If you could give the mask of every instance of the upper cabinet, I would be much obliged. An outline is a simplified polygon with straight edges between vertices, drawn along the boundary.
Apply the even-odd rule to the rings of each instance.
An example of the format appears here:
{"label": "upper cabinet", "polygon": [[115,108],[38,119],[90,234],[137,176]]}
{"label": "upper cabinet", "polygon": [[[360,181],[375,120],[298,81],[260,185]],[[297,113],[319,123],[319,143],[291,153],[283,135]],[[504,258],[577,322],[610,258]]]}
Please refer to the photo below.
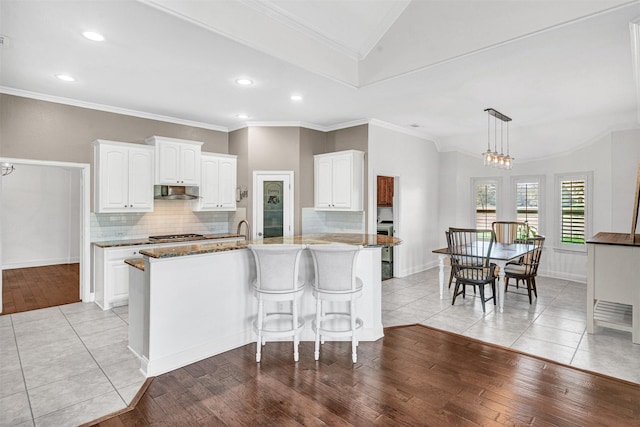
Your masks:
{"label": "upper cabinet", "polygon": [[154,136],[145,139],[146,143],[155,146],[155,185],[173,185],[196,186],[200,185],[201,163],[201,150],[202,142]]}
{"label": "upper cabinet", "polygon": [[377,205],[380,207],[393,207],[394,183],[394,177],[384,176],[377,176]]}
{"label": "upper cabinet", "polygon": [[236,194],[235,196],[237,173],[237,157],[233,155],[206,153],[202,153],[201,158],[201,171],[200,198],[194,202],[194,211],[209,211],[213,210],[228,211],[236,210]]}
{"label": "upper cabinet", "polygon": [[149,212],[153,210],[153,188],[154,148],[143,145],[101,140],[95,140],[94,145],[94,209],[95,213],[116,212]]}
{"label": "upper cabinet", "polygon": [[344,151],[324,154],[314,156],[314,186],[315,210],[358,211],[363,211],[364,152],[353,150]]}

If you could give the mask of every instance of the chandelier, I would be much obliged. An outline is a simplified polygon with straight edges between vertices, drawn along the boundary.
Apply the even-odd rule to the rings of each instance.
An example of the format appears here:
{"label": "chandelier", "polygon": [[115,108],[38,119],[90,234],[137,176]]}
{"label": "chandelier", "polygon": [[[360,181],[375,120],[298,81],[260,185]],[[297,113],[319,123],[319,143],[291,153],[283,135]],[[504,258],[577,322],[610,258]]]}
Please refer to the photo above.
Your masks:
{"label": "chandelier", "polygon": [[[484,161],[484,165],[508,170],[512,169],[513,162],[514,158],[510,156],[509,149],[509,123],[512,119],[492,108],[483,110],[488,113],[487,115],[488,124],[487,131],[487,151],[483,153]],[[494,148],[492,152],[491,148],[491,117],[493,117],[494,137]],[[500,121],[500,154],[497,150],[498,134],[498,121]],[[506,124],[506,156],[504,153],[504,148],[505,122]]]}

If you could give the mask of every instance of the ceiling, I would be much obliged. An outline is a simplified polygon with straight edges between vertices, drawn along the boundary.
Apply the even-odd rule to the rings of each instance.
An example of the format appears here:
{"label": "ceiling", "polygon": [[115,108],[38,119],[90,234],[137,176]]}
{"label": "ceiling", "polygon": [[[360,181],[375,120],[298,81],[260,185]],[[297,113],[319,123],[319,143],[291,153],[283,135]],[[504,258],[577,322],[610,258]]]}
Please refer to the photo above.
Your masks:
{"label": "ceiling", "polygon": [[[510,116],[511,155],[522,161],[548,157],[576,149],[615,129],[638,128],[638,49],[640,29],[629,23],[640,19],[640,1],[604,0],[495,0],[194,0],[100,0],[66,1],[0,0],[0,35],[5,36],[0,52],[0,92],[229,131],[248,125],[300,125],[324,131],[370,121],[434,141],[441,151],[459,151],[479,156],[487,148],[487,117],[483,110],[490,107]],[[80,34],[88,29],[104,34],[105,42],[92,42]],[[250,77],[255,83],[247,88],[234,83],[237,77]],[[64,72],[77,79],[69,84],[54,77]],[[289,99],[293,93],[304,96],[300,102]],[[243,112],[249,119],[237,118]]]}

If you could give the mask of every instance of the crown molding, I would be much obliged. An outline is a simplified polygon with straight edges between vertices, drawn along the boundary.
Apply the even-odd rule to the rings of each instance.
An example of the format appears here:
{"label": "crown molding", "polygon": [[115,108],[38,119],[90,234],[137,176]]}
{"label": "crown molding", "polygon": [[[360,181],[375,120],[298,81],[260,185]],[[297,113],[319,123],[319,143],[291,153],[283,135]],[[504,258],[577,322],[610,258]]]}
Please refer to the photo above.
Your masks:
{"label": "crown molding", "polygon": [[529,163],[531,162],[548,160],[573,154],[594,144],[600,140],[609,136],[616,132],[631,130],[636,130],[640,129],[640,124],[635,123],[631,123],[627,125],[617,125],[608,127],[596,135],[586,139],[580,144],[567,150],[560,152],[551,154],[553,155],[530,158],[522,161],[521,163]]}
{"label": "crown molding", "polygon": [[256,127],[300,127],[323,132],[327,132],[326,127],[311,123],[307,122],[293,121],[249,121],[238,125],[228,128],[228,132],[231,132],[245,128]]}
{"label": "crown molding", "polygon": [[72,99],[11,88],[0,86],[0,93],[45,101],[50,102],[78,107],[124,115],[140,118],[194,127],[224,132],[228,131],[226,127],[200,122],[182,119],[150,113],[106,105]]}
{"label": "crown molding", "polygon": [[435,146],[437,151],[441,153],[441,145],[438,139],[431,135],[412,129],[408,129],[404,127],[393,124],[377,119],[370,119],[369,124],[373,125],[397,132],[412,136],[432,142]]}
{"label": "crown molding", "polygon": [[10,95],[34,99],[61,104],[141,118],[223,132],[231,132],[245,128],[254,127],[300,127],[323,132],[329,132],[362,125],[373,125],[433,142],[437,150],[441,151],[439,141],[432,136],[415,130],[409,129],[377,119],[360,119],[327,126],[301,121],[250,121],[227,127],[187,120],[117,107],[67,98],[0,86],[0,93]]}
{"label": "crown molding", "polygon": [[303,34],[310,38],[322,43],[355,61],[362,59],[361,53],[345,45],[325,36],[306,22],[302,22],[293,15],[270,0],[238,0],[243,4],[273,19],[295,31]]}
{"label": "crown molding", "polygon": [[333,125],[332,125],[325,127],[325,131],[327,132],[358,126],[371,123],[369,119],[359,119],[351,121],[340,123]]}

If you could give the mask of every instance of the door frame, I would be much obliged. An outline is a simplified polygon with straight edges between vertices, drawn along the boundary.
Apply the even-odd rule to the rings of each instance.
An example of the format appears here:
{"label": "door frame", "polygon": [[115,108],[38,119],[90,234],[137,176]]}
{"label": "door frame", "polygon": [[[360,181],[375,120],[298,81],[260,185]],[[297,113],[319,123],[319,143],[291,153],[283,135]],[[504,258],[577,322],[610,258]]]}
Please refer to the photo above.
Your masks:
{"label": "door frame", "polygon": [[289,189],[283,189],[283,199],[289,201],[288,208],[285,212],[286,204],[283,210],[285,221],[288,219],[288,230],[283,230],[283,236],[289,236],[293,235],[294,229],[294,201],[294,171],[253,171],[253,190],[252,222],[254,226],[252,239],[262,238],[264,236],[258,236],[258,212],[262,210],[263,201],[258,197],[262,192],[258,191],[259,185],[259,178],[278,177],[286,176],[289,180]]}
{"label": "door frame", "polygon": [[[17,166],[21,165],[25,165],[49,167],[57,167],[65,169],[74,169],[80,171],[79,190],[80,211],[79,214],[80,223],[79,246],[79,261],[80,266],[79,281],[79,297],[82,302],[90,302],[94,300],[94,295],[91,291],[91,262],[90,239],[90,188],[91,184],[90,169],[90,164],[84,163],[77,163],[11,158],[7,158],[1,157],[0,162],[8,162]],[[2,279],[0,274],[0,312],[2,312]],[[0,237],[2,233],[2,225],[0,222]],[[1,252],[0,254],[0,270],[2,263]]]}
{"label": "door frame", "polygon": [[[401,234],[400,213],[401,208],[400,185],[401,175],[390,171],[376,169],[372,171],[370,182],[370,212],[369,216],[370,234],[377,234],[377,176],[388,176],[394,178],[393,215],[393,235]],[[400,273],[399,262],[401,255],[398,246],[392,246],[393,256],[393,276],[398,278]]]}

